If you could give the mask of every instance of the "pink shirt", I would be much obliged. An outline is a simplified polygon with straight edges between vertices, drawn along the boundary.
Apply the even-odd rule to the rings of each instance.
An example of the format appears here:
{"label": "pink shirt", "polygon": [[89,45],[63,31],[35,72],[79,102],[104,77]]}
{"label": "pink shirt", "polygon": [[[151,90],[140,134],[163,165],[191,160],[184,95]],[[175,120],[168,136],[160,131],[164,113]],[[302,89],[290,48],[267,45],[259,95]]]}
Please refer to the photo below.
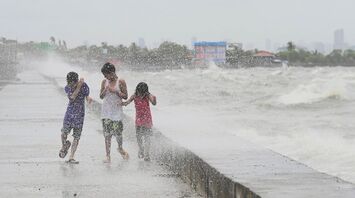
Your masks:
{"label": "pink shirt", "polygon": [[136,126],[143,126],[149,128],[151,128],[153,124],[152,123],[152,119],[149,102],[149,98],[148,97],[142,98],[138,96],[137,95],[134,99],[134,101],[136,112],[136,120],[135,122]]}

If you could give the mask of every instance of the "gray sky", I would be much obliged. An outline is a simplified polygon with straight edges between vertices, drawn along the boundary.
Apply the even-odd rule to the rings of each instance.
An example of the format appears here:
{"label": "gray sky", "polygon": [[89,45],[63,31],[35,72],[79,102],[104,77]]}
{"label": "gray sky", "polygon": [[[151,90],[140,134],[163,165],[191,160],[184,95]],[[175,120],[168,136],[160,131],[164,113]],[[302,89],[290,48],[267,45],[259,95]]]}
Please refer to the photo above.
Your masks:
{"label": "gray sky", "polygon": [[191,38],[195,37],[199,40],[229,40],[245,43],[254,43],[253,47],[263,48],[265,44],[265,39],[269,38],[272,42],[284,43],[290,40],[297,42],[308,42],[319,41],[333,44],[333,33],[335,29],[343,28],[345,32],[345,41],[355,45],[355,27],[353,10],[355,6],[355,0],[235,0],[130,0],[100,0],[95,1],[91,0],[0,0],[1,11],[0,16],[0,36],[26,41],[30,40],[39,41],[48,41],[50,36],[66,40],[70,47],[81,45],[86,41],[90,44],[98,44],[102,41],[106,41],[111,44],[127,44],[137,41],[139,37],[144,38],[149,47],[163,39],[185,44],[190,44]]}

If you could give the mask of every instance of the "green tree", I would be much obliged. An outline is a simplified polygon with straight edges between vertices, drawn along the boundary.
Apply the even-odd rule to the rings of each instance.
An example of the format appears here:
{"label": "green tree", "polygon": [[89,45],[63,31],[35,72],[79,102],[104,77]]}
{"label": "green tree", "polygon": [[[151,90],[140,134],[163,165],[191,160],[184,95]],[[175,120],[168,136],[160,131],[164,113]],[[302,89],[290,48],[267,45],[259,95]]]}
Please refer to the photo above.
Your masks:
{"label": "green tree", "polygon": [[241,63],[241,59],[245,54],[243,50],[237,46],[232,44],[228,47],[230,48],[226,50],[226,63],[233,66],[237,66]]}
{"label": "green tree", "polygon": [[192,58],[191,53],[187,48],[188,47],[184,46],[171,42],[166,41],[161,44],[157,50],[159,63],[162,65],[172,68],[173,67],[179,66],[184,64],[185,65],[190,63]]}
{"label": "green tree", "polygon": [[131,44],[128,48],[127,58],[127,62],[131,65],[138,65],[140,61],[139,60],[139,53],[140,49],[139,46],[136,45],[136,43],[131,43]]}
{"label": "green tree", "polygon": [[337,65],[343,65],[344,61],[343,63],[342,50],[338,49],[334,50],[331,53],[326,56],[327,62],[330,65],[336,66]]}

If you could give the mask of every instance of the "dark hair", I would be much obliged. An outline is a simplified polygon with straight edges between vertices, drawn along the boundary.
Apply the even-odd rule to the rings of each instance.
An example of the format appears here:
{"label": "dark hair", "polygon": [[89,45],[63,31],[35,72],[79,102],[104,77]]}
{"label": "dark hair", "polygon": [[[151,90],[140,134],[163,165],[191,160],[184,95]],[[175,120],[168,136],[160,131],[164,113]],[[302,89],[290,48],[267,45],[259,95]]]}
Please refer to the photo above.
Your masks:
{"label": "dark hair", "polygon": [[69,84],[73,82],[76,82],[74,83],[78,82],[78,74],[75,72],[69,72],[67,75],[67,83]]}
{"label": "dark hair", "polygon": [[116,71],[115,66],[111,63],[108,62],[106,63],[102,66],[101,71],[103,74],[114,73]]}
{"label": "dark hair", "polygon": [[148,86],[145,82],[141,82],[136,86],[135,95],[137,96],[141,96],[145,97],[149,94],[149,90]]}

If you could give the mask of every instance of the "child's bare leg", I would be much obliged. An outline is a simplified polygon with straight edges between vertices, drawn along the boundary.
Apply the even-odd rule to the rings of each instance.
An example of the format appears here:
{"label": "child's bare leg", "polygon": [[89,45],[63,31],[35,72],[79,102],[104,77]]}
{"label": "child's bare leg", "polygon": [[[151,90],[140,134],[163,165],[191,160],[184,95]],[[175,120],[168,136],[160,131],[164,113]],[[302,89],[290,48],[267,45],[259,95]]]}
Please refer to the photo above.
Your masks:
{"label": "child's bare leg", "polygon": [[116,140],[118,144],[118,149],[117,149],[120,154],[122,155],[123,159],[127,159],[125,160],[129,159],[129,154],[123,149],[122,142],[123,141],[122,132],[120,134],[116,135]]}
{"label": "child's bare leg", "polygon": [[139,150],[138,152],[138,156],[139,158],[143,158],[144,156],[144,152],[143,141],[143,137],[141,132],[138,128],[136,134],[136,136]]}
{"label": "child's bare leg", "polygon": [[122,149],[122,143],[123,139],[122,134],[118,134],[120,135],[116,135],[116,140],[118,144],[118,149]]}
{"label": "child's bare leg", "polygon": [[71,146],[71,154],[69,158],[69,160],[72,159],[74,159],[74,155],[77,149],[78,143],[79,143],[79,139],[78,138],[74,138],[73,142]]}
{"label": "child's bare leg", "polygon": [[144,160],[146,161],[150,161],[150,146],[151,142],[150,139],[150,135],[148,134],[144,134]]}
{"label": "child's bare leg", "polygon": [[145,140],[144,143],[145,143],[144,146],[144,156],[147,156],[149,159],[150,153],[150,146],[151,144],[150,135],[146,134],[144,140]]}
{"label": "child's bare leg", "polygon": [[106,155],[106,159],[103,161],[106,163],[110,163],[111,161],[110,155],[111,143],[112,135],[109,135],[105,137],[105,141]]}

